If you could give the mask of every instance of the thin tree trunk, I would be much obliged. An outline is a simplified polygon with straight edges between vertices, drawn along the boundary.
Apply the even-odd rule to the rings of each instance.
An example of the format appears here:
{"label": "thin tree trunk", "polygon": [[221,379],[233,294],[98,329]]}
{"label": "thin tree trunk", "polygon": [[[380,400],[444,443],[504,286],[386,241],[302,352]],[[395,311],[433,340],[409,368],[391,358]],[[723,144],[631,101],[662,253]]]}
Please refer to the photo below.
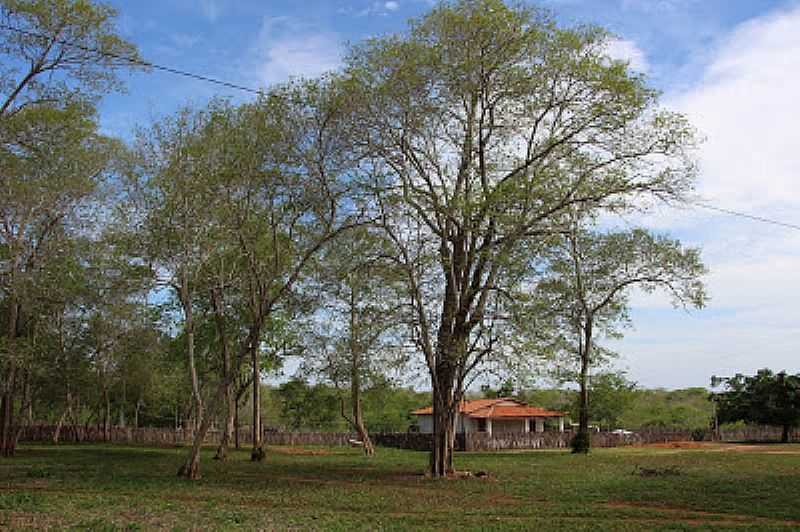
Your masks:
{"label": "thin tree trunk", "polygon": [[353,428],[358,434],[363,446],[364,451],[367,456],[372,456],[375,452],[374,448],[364,423],[360,392],[361,392],[361,382],[360,380],[362,367],[361,346],[359,340],[359,328],[356,313],[356,290],[350,282],[349,304],[350,318],[349,330],[350,350],[350,376],[351,390],[352,420],[349,420]]}
{"label": "thin tree trunk", "polygon": [[790,425],[783,424],[782,431],[781,442],[784,443],[788,443],[790,439]]}
{"label": "thin tree trunk", "polygon": [[139,416],[142,404],[142,397],[138,398],[135,406],[134,415],[134,428],[139,428]]}
{"label": "thin tree trunk", "polygon": [[353,424],[363,444],[365,454],[368,456],[372,456],[375,454],[375,450],[370,438],[363,419],[363,414],[360,395],[360,386],[357,384],[351,387]]}
{"label": "thin tree trunk", "polygon": [[104,390],[105,407],[103,419],[103,427],[104,441],[108,443],[111,439],[111,403],[109,389],[106,387]]}
{"label": "thin tree trunk", "polygon": [[253,418],[252,422],[253,432],[253,446],[251,456],[251,461],[262,461],[265,455],[262,444],[261,423],[260,385],[258,353],[258,347],[255,343],[251,347],[252,378],[253,382]]}
{"label": "thin tree trunk", "polygon": [[232,436],[234,421],[234,412],[232,382],[232,356],[226,333],[222,303],[221,289],[213,289],[211,294],[215,315],[215,319],[222,348],[223,360],[223,373],[225,412],[225,424],[219,447],[214,458],[216,459],[225,460]]}
{"label": "thin tree trunk", "polygon": [[55,430],[53,434],[52,440],[53,444],[58,444],[59,442],[61,430],[64,423],[68,418],[71,413],[72,406],[72,402],[71,393],[67,390],[66,397],[66,405],[64,411],[58,421]]}
{"label": "thin tree trunk", "polygon": [[580,370],[579,385],[580,389],[579,406],[579,424],[578,431],[572,443],[572,447],[573,453],[588,453],[591,445],[591,437],[589,431],[589,408],[588,375],[592,345],[592,335],[593,321],[590,315],[586,320],[583,337],[580,348],[580,361],[581,365]]}
{"label": "thin tree trunk", "polygon": [[123,428],[127,427],[126,426],[125,410],[126,402],[126,384],[123,378],[122,385],[122,399],[121,403],[119,407],[119,418],[118,425]]}
{"label": "thin tree trunk", "polygon": [[[20,406],[19,418],[23,420],[27,420],[23,415],[23,413],[30,409],[33,400],[30,381],[30,374],[25,371],[23,379],[23,392],[22,403]],[[29,424],[24,421],[18,424],[15,431],[13,445],[16,450],[16,448],[25,428]]]}
{"label": "thin tree trunk", "polygon": [[7,356],[8,361],[5,381],[0,398],[0,456],[9,457],[14,455],[15,447],[13,429],[14,401],[14,393],[16,386],[16,375],[17,369],[15,359],[15,346],[18,329],[19,307],[12,295],[10,302],[6,334]]}
{"label": "thin tree trunk", "polygon": [[186,462],[182,465],[178,472],[178,476],[192,480],[196,480],[200,478],[199,467],[200,451],[207,432],[211,423],[211,416],[205,416],[194,436],[191,450]]}
{"label": "thin tree trunk", "polygon": [[235,447],[237,450],[240,449],[240,436],[239,413],[239,402],[237,399],[234,403],[235,412],[234,413],[234,431]]}
{"label": "thin tree trunk", "polygon": [[[178,469],[178,476],[193,480],[200,479],[199,469],[200,451],[207,432],[211,424],[212,415],[206,415],[201,423],[199,429],[195,432],[192,447],[185,463]],[[214,404],[218,404],[223,400],[225,393],[225,389],[230,386],[230,382],[227,378],[223,378],[216,390]]]}
{"label": "thin tree trunk", "polygon": [[192,302],[191,292],[189,286],[188,276],[184,273],[181,277],[180,297],[183,308],[185,323],[185,331],[187,339],[187,354],[192,390],[193,409],[194,419],[194,431],[198,430],[203,418],[202,408],[203,410],[202,399],[200,393],[195,357],[195,337]]}
{"label": "thin tree trunk", "polygon": [[81,404],[80,395],[76,393],[75,400],[75,405],[73,411],[72,420],[75,442],[79,443],[83,441],[83,433],[80,427],[80,422]]}

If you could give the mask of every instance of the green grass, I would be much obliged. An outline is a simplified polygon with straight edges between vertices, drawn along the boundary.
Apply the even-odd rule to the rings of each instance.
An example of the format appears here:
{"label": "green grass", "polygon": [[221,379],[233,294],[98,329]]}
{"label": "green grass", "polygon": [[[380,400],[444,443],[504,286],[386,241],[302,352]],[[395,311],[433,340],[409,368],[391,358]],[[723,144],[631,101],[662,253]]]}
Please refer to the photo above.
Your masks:
{"label": "green grass", "polygon": [[200,529],[447,530],[524,530],[538,528],[549,530],[647,530],[790,529],[800,527],[800,445],[759,447],[749,450],[629,448],[595,450],[588,456],[576,456],[560,451],[536,451],[520,453],[461,453],[456,456],[457,469],[488,472],[490,477],[431,480],[421,475],[427,460],[426,453],[381,448],[373,459],[365,458],[356,449],[300,449],[302,455],[286,449],[272,449],[263,463],[250,463],[247,451],[234,452],[226,464],[211,460],[211,451],[204,452],[201,481],[189,482],[174,476],[186,450],[89,445],[59,446],[23,446],[15,458],[0,460],[0,529],[62,529],[101,530]]}

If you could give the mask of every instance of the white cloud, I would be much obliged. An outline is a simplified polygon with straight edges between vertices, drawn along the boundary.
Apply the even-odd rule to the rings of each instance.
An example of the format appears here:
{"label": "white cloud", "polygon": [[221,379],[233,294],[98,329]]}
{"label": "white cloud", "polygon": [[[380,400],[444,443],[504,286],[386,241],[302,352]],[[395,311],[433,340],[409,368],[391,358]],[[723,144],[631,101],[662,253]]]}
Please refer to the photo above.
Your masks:
{"label": "white cloud", "polygon": [[[706,280],[711,299],[707,310],[686,314],[667,310],[667,297],[633,295],[635,331],[616,347],[622,352],[634,378],[648,385],[707,385],[710,375],[752,372],[761,367],[798,372],[800,368],[797,347],[800,337],[800,306],[800,283],[796,282],[800,264],[800,231],[707,211],[680,211],[667,211],[645,219],[647,224],[679,231],[683,240],[702,246],[704,259],[711,271]],[[667,107],[684,112],[706,139],[697,154],[700,165],[698,192],[709,204],[800,225],[800,129],[796,124],[800,111],[800,6],[747,21],[735,29],[713,50],[702,77],[687,90],[667,96]]]}
{"label": "white cloud", "polygon": [[399,9],[399,4],[397,1],[393,1],[389,0],[391,1],[386,1],[384,4],[384,8],[387,10],[391,11],[395,11]]}
{"label": "white cloud", "polygon": [[307,26],[293,19],[283,17],[267,18],[263,22],[257,45],[258,64],[257,71],[259,81],[268,84],[285,81],[291,77],[313,77],[338,68],[341,64],[344,50],[338,34]]}
{"label": "white cloud", "polygon": [[673,106],[684,112],[707,139],[699,151],[702,170],[699,192],[711,201],[733,208],[746,209],[762,213],[778,206],[800,206],[800,130],[797,126],[797,118],[800,114],[800,34],[800,7],[751,21],[739,27],[719,48],[700,83],[686,92],[671,98]]}
{"label": "white cloud", "polygon": [[633,70],[643,73],[647,73],[650,68],[645,53],[633,41],[629,40],[615,38],[607,41],[605,48],[605,53],[613,59],[618,60],[627,61]]}

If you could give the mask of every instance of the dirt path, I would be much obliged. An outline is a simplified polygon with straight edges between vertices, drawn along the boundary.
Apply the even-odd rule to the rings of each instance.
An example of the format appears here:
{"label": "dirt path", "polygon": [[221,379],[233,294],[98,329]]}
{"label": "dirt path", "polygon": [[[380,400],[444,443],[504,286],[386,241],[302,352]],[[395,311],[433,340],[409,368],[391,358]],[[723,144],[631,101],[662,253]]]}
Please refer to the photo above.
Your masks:
{"label": "dirt path", "polygon": [[704,511],[683,507],[649,503],[642,503],[622,501],[611,501],[600,505],[604,507],[614,509],[632,509],[652,511],[663,515],[665,520],[672,522],[680,521],[688,524],[705,525],[736,525],[751,524],[774,525],[793,527],[800,527],[800,521],[794,520],[785,520],[742,514]]}
{"label": "dirt path", "polygon": [[755,444],[711,442],[677,441],[675,442],[644,444],[640,447],[649,448],[672,449],[703,450],[717,452],[741,452],[765,454],[773,454],[800,455],[800,445],[794,444]]}

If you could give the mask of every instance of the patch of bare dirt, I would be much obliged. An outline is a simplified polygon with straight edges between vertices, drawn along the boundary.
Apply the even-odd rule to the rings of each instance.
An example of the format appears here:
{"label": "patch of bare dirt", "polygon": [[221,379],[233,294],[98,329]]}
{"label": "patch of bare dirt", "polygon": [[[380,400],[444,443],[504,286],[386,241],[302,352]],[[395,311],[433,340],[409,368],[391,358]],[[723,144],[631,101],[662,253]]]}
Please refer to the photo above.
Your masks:
{"label": "patch of bare dirt", "polygon": [[720,452],[746,452],[766,454],[780,454],[795,455],[800,454],[800,446],[793,448],[780,447],[776,448],[775,444],[755,444],[712,442],[678,441],[673,442],[642,444],[641,447],[649,448],[670,449],[699,449]]}
{"label": "patch of bare dirt", "polygon": [[642,447],[651,448],[678,449],[698,449],[707,448],[712,442],[677,441],[676,441],[672,442],[658,443],[643,444]]}
{"label": "patch of bare dirt", "polygon": [[642,502],[618,501],[611,501],[601,504],[607,508],[618,509],[643,509],[665,514],[671,520],[675,519],[689,524],[706,525],[712,524],[725,525],[758,524],[768,524],[784,526],[800,526],[800,521],[776,519],[750,515],[705,511],[682,507]]}
{"label": "patch of bare dirt", "polygon": [[269,447],[268,451],[280,454],[293,455],[300,455],[323,456],[333,455],[334,453],[326,449],[313,449],[300,447],[280,446],[275,446],[273,447]]}

